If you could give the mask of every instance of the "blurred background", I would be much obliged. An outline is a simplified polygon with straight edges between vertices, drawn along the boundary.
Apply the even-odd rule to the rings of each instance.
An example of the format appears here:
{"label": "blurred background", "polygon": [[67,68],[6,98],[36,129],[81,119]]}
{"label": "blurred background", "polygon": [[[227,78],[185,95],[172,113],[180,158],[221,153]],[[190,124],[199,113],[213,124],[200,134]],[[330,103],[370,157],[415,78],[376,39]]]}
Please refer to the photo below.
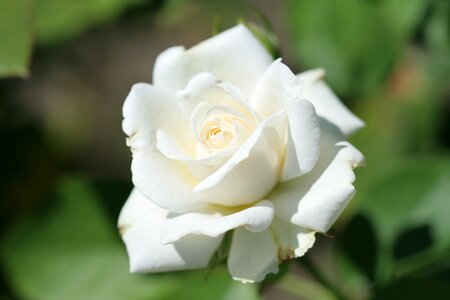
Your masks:
{"label": "blurred background", "polygon": [[[160,0],[0,0],[0,299],[281,299],[450,299],[450,2],[446,0],[257,0],[252,1]],[[327,80],[344,102],[368,125],[350,139],[367,157],[367,166],[357,170],[356,196],[328,236],[319,236],[316,246],[301,259],[282,264],[280,274],[270,276],[262,285],[242,285],[231,280],[224,266],[198,271],[148,275],[129,275],[125,248],[116,230],[117,216],[132,187],[130,167],[131,157],[121,129],[121,106],[133,83],[150,81],[156,54],[173,45],[193,46],[219,29],[233,26],[237,20],[246,20],[270,29],[269,19],[278,38],[270,40],[294,72],[322,66],[327,70]]]}

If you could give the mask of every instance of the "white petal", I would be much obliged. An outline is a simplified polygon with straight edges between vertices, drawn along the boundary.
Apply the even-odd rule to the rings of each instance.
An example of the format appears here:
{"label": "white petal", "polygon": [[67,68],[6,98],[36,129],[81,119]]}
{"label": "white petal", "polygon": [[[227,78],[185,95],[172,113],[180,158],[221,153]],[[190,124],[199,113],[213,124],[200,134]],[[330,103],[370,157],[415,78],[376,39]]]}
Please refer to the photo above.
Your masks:
{"label": "white petal", "polygon": [[281,183],[266,197],[274,203],[276,210],[276,214],[283,219],[305,228],[321,232],[326,232],[335,221],[354,194],[354,188],[353,184],[355,177],[353,169],[362,164],[365,159],[358,150],[348,143],[342,140],[336,133],[332,133],[328,126],[323,126],[327,128],[322,130],[321,149],[320,157],[314,168],[310,173],[287,182]]}
{"label": "white petal", "polygon": [[303,85],[302,81],[293,74],[288,67],[281,62],[281,58],[272,63],[268,69],[265,72],[257,86],[255,92],[252,97],[250,102],[252,107],[260,118],[263,119],[280,110],[286,110],[288,105],[294,101],[297,100],[301,93]]}
{"label": "white petal", "polygon": [[281,177],[282,181],[290,180],[311,171],[315,164],[319,156],[320,148],[320,125],[313,105],[308,100],[300,100],[289,103],[287,109],[289,124],[289,131],[286,155],[283,171]]}
{"label": "white petal", "polygon": [[182,47],[178,47],[170,48],[159,55],[156,61],[153,74],[154,84],[172,90],[178,90],[183,89],[191,78],[195,75],[202,72],[208,72],[213,74],[218,78],[225,81],[231,82],[239,87],[248,97],[252,94],[254,87],[262,73],[269,66],[272,61],[270,54],[251,32],[244,25],[238,25],[194,46],[190,49],[186,50]]}
{"label": "white petal", "polygon": [[317,115],[329,121],[339,128],[344,135],[349,135],[359,129],[364,127],[365,123],[352,113],[340,100],[323,80],[325,73],[322,69],[318,69],[312,70],[296,75],[304,82],[304,90],[302,93],[302,97],[312,102],[316,109]]}
{"label": "white petal", "polygon": [[268,273],[277,273],[278,269],[277,246],[274,241],[269,229],[258,233],[253,233],[243,228],[239,228],[234,231],[229,255],[227,263],[228,265],[228,269],[233,279],[242,281],[244,283],[259,282],[263,280]]}
{"label": "white petal", "polygon": [[260,118],[264,118],[271,114],[275,111],[284,110],[288,112],[289,126],[288,144],[285,162],[281,179],[283,181],[292,179],[310,171],[317,160],[319,153],[320,130],[319,123],[314,107],[311,103],[305,100],[299,100],[302,90],[303,84],[301,80],[291,72],[289,68],[278,59],[271,64],[264,74],[251,100],[251,104],[254,109]]}
{"label": "white petal", "polygon": [[258,126],[247,140],[234,154],[230,159],[215,172],[205,179],[196,185],[193,191],[206,201],[227,206],[231,206],[248,204],[259,200],[271,190],[278,180],[281,161],[284,150],[284,139],[285,133],[283,129],[286,127],[286,118],[284,112],[279,112],[268,118]]}
{"label": "white petal", "polygon": [[227,115],[239,118],[247,118],[243,113],[239,112],[228,106],[220,105],[212,105],[207,102],[201,102],[194,110],[191,115],[191,127],[198,140],[202,139],[200,135],[202,129],[202,125],[205,120],[214,116]]}
{"label": "white petal", "polygon": [[144,197],[136,189],[135,188],[130,195],[119,216],[119,230],[126,245],[129,256],[131,272],[157,272],[178,270],[202,268],[207,266],[211,257],[221,243],[222,237],[214,238],[203,236],[190,236],[182,239],[172,244],[164,245],[160,244],[161,233],[168,211],[160,208]]}
{"label": "white petal", "polygon": [[214,172],[229,159],[238,147],[229,147],[221,151],[216,152],[206,157],[200,158],[191,158],[188,154],[184,152],[181,146],[170,136],[164,130],[157,130],[157,149],[167,158],[180,161],[181,164],[185,164],[190,172],[197,182],[202,180]]}
{"label": "white petal", "polygon": [[253,119],[254,118],[254,114],[247,98],[238,87],[228,82],[218,79],[212,74],[204,72],[196,75],[190,80],[185,88],[177,93],[184,101],[181,102],[185,112],[190,117],[202,102],[206,102],[212,105],[219,105],[231,108]]}
{"label": "white petal", "polygon": [[280,261],[286,260],[303,256],[313,245],[315,241],[315,231],[310,230],[293,224],[289,222],[284,221],[279,218],[275,218],[271,226],[271,229],[275,237],[275,240],[278,246],[278,257]]}
{"label": "white petal", "polygon": [[136,187],[148,198],[160,206],[176,212],[183,212],[191,209],[195,209],[206,206],[191,191],[196,182],[192,175],[182,162],[170,159],[161,153],[157,148],[157,129],[163,130],[176,139],[178,143],[182,144],[187,151],[193,151],[191,145],[195,138],[189,128],[189,121],[185,120],[183,115],[178,108],[175,95],[147,84],[136,84],[132,89],[125,102],[123,110],[124,117],[123,130],[129,137],[127,142],[133,154],[132,166],[133,180]]}
{"label": "white petal", "polygon": [[174,242],[188,235],[204,235],[212,237],[218,237],[230,230],[239,227],[243,227],[252,232],[260,232],[266,230],[271,223],[274,215],[273,205],[268,201],[261,201],[256,205],[232,214],[222,216],[220,213],[188,213],[172,218],[168,218],[164,223],[164,227],[161,242],[165,244]]}
{"label": "white petal", "polygon": [[190,159],[187,153],[184,152],[182,148],[168,133],[163,130],[157,130],[156,133],[156,140],[157,138],[156,147],[157,149],[168,158],[173,159],[182,160],[180,161],[185,161]]}
{"label": "white petal", "polygon": [[129,142],[135,149],[139,149],[153,143],[155,139],[144,139],[149,135],[154,138],[155,129],[163,129],[182,143],[186,150],[190,152],[195,151],[195,144],[192,143],[192,134],[189,129],[189,120],[185,118],[179,108],[175,94],[158,88],[149,84],[139,83],[133,86],[124,103],[123,110],[123,116],[124,118],[122,126],[125,133],[130,137]]}

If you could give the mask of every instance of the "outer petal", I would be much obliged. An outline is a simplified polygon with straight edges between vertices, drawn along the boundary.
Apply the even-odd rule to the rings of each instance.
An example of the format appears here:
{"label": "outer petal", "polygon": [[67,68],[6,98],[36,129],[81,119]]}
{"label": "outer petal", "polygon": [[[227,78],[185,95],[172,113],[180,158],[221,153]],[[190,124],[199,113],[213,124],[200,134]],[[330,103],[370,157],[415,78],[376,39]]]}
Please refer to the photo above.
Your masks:
{"label": "outer petal", "polygon": [[242,25],[238,25],[215,36],[187,50],[182,47],[176,47],[170,48],[159,55],[154,68],[153,77],[154,84],[172,90],[178,90],[183,89],[191,78],[195,75],[202,72],[208,72],[213,74],[220,79],[234,83],[248,96],[252,94],[254,87],[262,73],[269,66],[272,61],[271,56],[261,44],[246,27]]}
{"label": "outer petal", "polygon": [[196,185],[193,191],[206,201],[227,206],[245,205],[256,201],[260,199],[271,190],[278,180],[280,169],[280,163],[284,149],[284,136],[283,127],[285,127],[286,120],[284,112],[280,112],[268,118],[256,128],[252,134],[248,139],[234,154],[230,159],[215,172]]}
{"label": "outer petal", "polygon": [[250,102],[252,107],[262,120],[265,118],[280,110],[286,110],[288,105],[292,102],[299,99],[299,97],[302,91],[303,84],[301,80],[294,75],[288,67],[281,62],[281,59],[277,59],[267,69],[261,78],[252,97]]}
{"label": "outer petal", "polygon": [[196,180],[181,162],[169,159],[157,149],[157,130],[161,129],[177,139],[188,151],[196,145],[190,145],[195,138],[189,128],[189,121],[184,122],[183,115],[178,108],[175,97],[172,93],[166,92],[148,84],[136,84],[132,89],[125,102],[123,109],[124,120],[123,125],[123,130],[129,137],[127,141],[133,154],[132,169],[134,184],[146,197],[160,206],[176,212],[181,212],[206,206],[191,192]]}
{"label": "outer petal", "polygon": [[162,238],[162,243],[172,243],[183,237],[191,234],[198,235],[204,235],[212,237],[218,237],[230,230],[239,227],[243,227],[252,232],[260,232],[266,230],[271,223],[274,215],[273,205],[268,201],[261,201],[256,205],[232,214],[223,216],[218,213],[209,214],[203,213],[188,213],[172,218],[168,218],[164,223],[164,228]]}
{"label": "outer petal", "polygon": [[363,163],[364,158],[358,150],[348,143],[342,140],[337,133],[332,133],[329,126],[325,125],[326,128],[322,131],[321,153],[317,163],[313,170],[307,174],[285,183],[280,183],[266,198],[272,200],[275,206],[277,215],[283,219],[291,222],[302,227],[322,232],[326,232],[335,221],[352,197],[355,191],[352,184],[355,178],[353,169]]}
{"label": "outer petal", "polygon": [[297,75],[304,83],[304,90],[301,97],[307,99],[312,102],[316,109],[318,115],[323,118],[332,123],[340,129],[343,134],[348,135],[365,126],[365,123],[353,114],[337,97],[329,87],[323,80],[325,73],[322,69],[315,69]]}
{"label": "outer petal", "polygon": [[172,244],[166,245],[160,245],[161,232],[168,211],[160,208],[144,197],[135,189],[134,189],[122,210],[119,219],[119,229],[128,251],[130,262],[130,272],[157,272],[188,269],[202,268],[207,266],[211,257],[218,247],[222,239],[221,237],[215,238],[203,236],[192,236],[186,237]]}
{"label": "outer petal", "polygon": [[293,74],[287,66],[278,59],[267,69],[257,87],[251,101],[251,105],[260,117],[264,118],[276,111],[285,110],[288,114],[289,125],[288,144],[284,166],[281,181],[289,180],[309,172],[313,167],[317,160],[319,155],[320,129],[318,119],[313,105],[309,101],[299,99],[303,86],[302,81]]}
{"label": "outer petal", "polygon": [[253,233],[243,228],[239,228],[234,231],[229,255],[227,263],[229,272],[235,280],[239,280],[245,283],[256,282],[261,282],[268,273],[278,273],[278,268],[277,247],[269,229],[259,233]]}
{"label": "outer petal", "polygon": [[300,257],[304,255],[313,245],[315,241],[315,231],[298,226],[293,224],[289,222],[284,221],[279,218],[275,218],[271,226],[271,229],[275,238],[278,248],[277,254],[280,261]]}
{"label": "outer petal", "polygon": [[308,100],[301,100],[290,103],[287,108],[289,124],[289,130],[285,160],[283,170],[281,177],[282,181],[290,180],[311,171],[315,164],[319,156],[320,150],[320,125],[313,105]]}

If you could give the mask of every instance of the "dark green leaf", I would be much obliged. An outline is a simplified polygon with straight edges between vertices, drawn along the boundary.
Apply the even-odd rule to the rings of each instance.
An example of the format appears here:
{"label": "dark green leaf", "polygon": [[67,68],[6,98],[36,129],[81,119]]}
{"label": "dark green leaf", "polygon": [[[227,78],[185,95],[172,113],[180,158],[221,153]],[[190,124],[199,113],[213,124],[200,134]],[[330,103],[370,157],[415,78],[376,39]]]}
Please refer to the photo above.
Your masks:
{"label": "dark green leaf", "polygon": [[[448,199],[450,192],[450,160],[446,157],[437,157],[433,159],[422,159],[411,161],[393,163],[389,169],[383,174],[381,179],[361,195],[362,203],[362,212],[368,217],[375,231],[379,246],[378,261],[376,269],[376,278],[381,282],[388,282],[395,276],[404,276],[408,274],[419,274],[435,267],[440,262],[450,260],[450,229],[448,225],[448,213],[450,206]],[[423,236],[416,232],[415,242],[425,244],[413,253],[411,248],[409,255],[398,255],[397,262],[394,258],[394,249],[402,243],[406,243],[405,237],[412,228],[419,228],[425,226],[429,231],[429,238]],[[418,241],[421,239],[428,239],[428,241]]]}
{"label": "dark green leaf", "polygon": [[436,299],[450,299],[450,286],[447,282],[443,282],[430,279],[411,279],[407,280],[403,280],[394,283],[390,285],[379,291],[373,299],[374,300],[391,300],[406,299],[411,300]]}
{"label": "dark green leaf", "polygon": [[346,228],[345,233],[340,241],[342,244],[342,248],[346,254],[352,261],[355,264],[364,272],[367,277],[373,280],[374,271],[376,266],[376,261],[378,246],[374,229],[368,219],[364,215],[360,214],[354,217],[349,223]]}

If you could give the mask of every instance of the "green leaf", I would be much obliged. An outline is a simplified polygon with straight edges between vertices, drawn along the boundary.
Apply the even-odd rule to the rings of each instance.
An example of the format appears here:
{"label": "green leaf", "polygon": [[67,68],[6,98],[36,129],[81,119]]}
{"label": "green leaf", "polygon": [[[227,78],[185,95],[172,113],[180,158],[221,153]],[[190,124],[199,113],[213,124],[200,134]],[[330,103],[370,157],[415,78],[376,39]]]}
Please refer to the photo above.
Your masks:
{"label": "green leaf", "polygon": [[55,44],[76,36],[93,26],[106,23],[114,20],[127,8],[132,7],[144,2],[144,0],[111,0],[107,1],[103,0],[78,1],[66,0],[35,0],[35,26],[37,42],[42,45]]}
{"label": "green leaf", "polygon": [[450,3],[447,1],[434,1],[432,7],[430,20],[426,26],[425,31],[426,42],[431,54],[430,56],[431,64],[430,72],[432,73],[434,81],[443,86],[444,90],[448,85],[448,79],[450,75],[450,60],[448,59],[450,56]]}
{"label": "green leaf", "polygon": [[54,205],[48,210],[40,213],[35,217],[15,230],[5,242],[2,248],[2,259],[12,285],[20,297],[26,299],[124,299],[129,295],[131,299],[140,299],[144,297],[156,296],[169,290],[169,286],[160,280],[149,281],[142,277],[135,277],[128,274],[127,260],[115,236],[115,231],[108,227],[109,224],[100,210],[95,194],[92,189],[86,182],[76,179],[69,179],[61,183],[56,193]]}
{"label": "green leaf", "polygon": [[[434,158],[402,161],[392,164],[377,181],[360,196],[362,213],[369,218],[377,238],[379,250],[376,269],[376,280],[382,283],[389,282],[395,276],[419,275],[439,266],[440,263],[450,261],[450,228],[448,224],[448,211],[450,211],[450,203],[447,198],[450,193],[450,158],[438,156]],[[422,243],[415,254],[410,248],[408,255],[401,255],[396,259],[393,251],[402,247],[401,243],[408,243],[408,239],[411,240],[411,234],[415,236],[415,244]]]}
{"label": "green leaf", "polygon": [[409,39],[418,25],[424,15],[426,8],[429,3],[427,0],[382,0],[380,1],[374,1],[377,9],[379,10],[380,14],[388,25],[391,32],[397,42],[402,43]]}
{"label": "green leaf", "polygon": [[184,272],[174,275],[177,280],[172,286],[171,292],[160,299],[167,300],[183,300],[187,299],[206,300],[214,299],[221,300],[232,300],[236,299],[249,300],[254,300],[258,299],[256,285],[246,285],[232,280],[225,267],[221,266],[216,268],[209,274],[204,270],[191,272]]}
{"label": "green leaf", "polygon": [[[360,271],[363,271],[365,275],[368,279],[373,279],[374,272],[376,264],[376,258],[378,247],[374,229],[368,219],[363,214],[358,214],[353,217],[346,227],[345,233],[342,238],[338,240],[341,244],[342,249],[346,256],[350,257],[352,262],[358,266]],[[347,261],[343,256],[340,262],[342,266],[339,270],[348,271],[344,274],[354,274],[351,262]]]}
{"label": "green leaf", "polygon": [[126,251],[118,236],[116,228],[112,226],[102,209],[95,189],[83,179],[70,177],[59,184],[53,200],[45,210],[40,211],[9,233],[6,239],[1,246],[1,259],[12,288],[20,299],[40,299],[44,300],[61,299],[174,299],[243,299],[256,299],[256,287],[242,284],[233,281],[224,267],[218,267],[206,279],[206,270],[187,272],[146,275],[129,274]]}
{"label": "green leaf", "polygon": [[327,71],[327,77],[331,84],[341,93],[352,96],[368,93],[380,84],[388,75],[398,54],[423,16],[426,0],[416,0],[412,1],[392,0],[367,1],[359,0],[325,0],[321,1],[309,0],[300,1],[290,0],[288,7],[288,18],[299,59],[307,68],[324,67]]}
{"label": "green leaf", "polygon": [[[412,278],[418,279],[418,285],[435,286],[440,287],[439,274],[450,271],[450,229],[448,225],[448,213],[450,206],[448,199],[450,192],[450,157],[437,155],[433,157],[419,157],[415,159],[392,160],[376,165],[370,180],[359,192],[359,212],[347,224],[342,234],[337,240],[337,249],[333,252],[338,266],[336,271],[341,279],[340,287],[349,295],[364,299],[372,295],[377,299],[397,299],[401,298],[424,299],[416,296],[406,297]],[[372,166],[369,160],[367,169]]]}
{"label": "green leaf", "polygon": [[31,10],[31,0],[0,0],[0,77],[11,76],[26,76],[28,73],[28,68],[31,52],[32,45]]}
{"label": "green leaf", "polygon": [[373,300],[396,300],[400,299],[417,300],[421,300],[436,297],[436,299],[450,299],[450,286],[448,282],[432,280],[433,279],[409,279],[407,280],[403,280],[394,283],[384,288],[377,293]]}

